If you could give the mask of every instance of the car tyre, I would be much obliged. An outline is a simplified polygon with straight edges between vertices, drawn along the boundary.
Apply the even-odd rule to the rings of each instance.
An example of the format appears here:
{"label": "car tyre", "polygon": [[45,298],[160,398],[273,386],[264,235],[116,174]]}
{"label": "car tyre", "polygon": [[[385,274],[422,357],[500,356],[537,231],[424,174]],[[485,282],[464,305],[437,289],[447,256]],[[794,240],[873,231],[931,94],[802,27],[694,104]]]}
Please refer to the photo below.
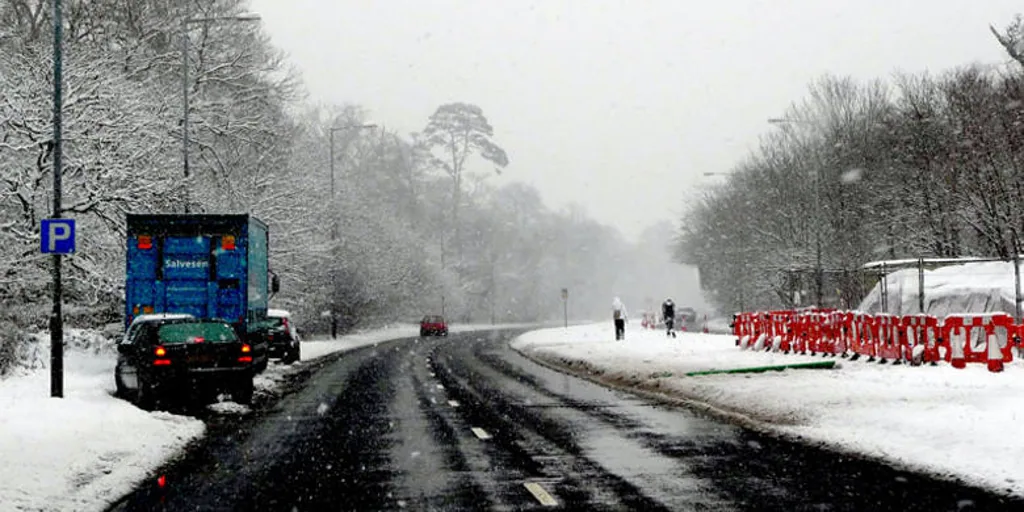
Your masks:
{"label": "car tyre", "polygon": [[294,348],[287,353],[283,359],[283,363],[290,364],[297,362],[301,359],[301,349],[299,343]]}
{"label": "car tyre", "polygon": [[124,398],[127,394],[127,389],[123,383],[121,376],[121,372],[119,364],[115,370],[114,381],[115,379],[115,395],[119,398]]}
{"label": "car tyre", "polygon": [[256,373],[261,373],[267,369],[269,361],[269,355],[265,355],[260,362],[255,365],[254,369]]}
{"label": "car tyre", "polygon": [[247,376],[247,377],[240,379],[232,391],[232,399],[237,403],[244,405],[251,405],[254,392],[254,385],[252,376]]}
{"label": "car tyre", "polygon": [[154,388],[149,382],[141,381],[138,388],[136,398],[137,406],[142,409],[147,411],[151,411],[155,410],[158,402],[156,390]]}

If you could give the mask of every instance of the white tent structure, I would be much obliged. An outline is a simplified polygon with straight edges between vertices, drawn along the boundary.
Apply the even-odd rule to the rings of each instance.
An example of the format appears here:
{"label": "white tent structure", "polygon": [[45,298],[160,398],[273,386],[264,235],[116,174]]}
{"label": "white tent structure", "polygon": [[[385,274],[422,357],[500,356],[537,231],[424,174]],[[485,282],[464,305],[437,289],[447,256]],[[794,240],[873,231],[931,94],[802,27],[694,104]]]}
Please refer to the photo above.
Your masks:
{"label": "white tent structure", "polygon": [[[1014,262],[1001,261],[973,261],[956,263],[930,270],[923,267],[927,264],[954,262],[958,260],[906,260],[893,262],[881,262],[865,265],[866,268],[903,268],[890,273],[882,271],[885,277],[876,284],[861,303],[858,309],[870,313],[887,313],[897,315],[911,315],[920,313],[920,296],[922,290],[924,295],[924,313],[942,318],[950,314],[1003,312],[1014,316],[1017,312],[1016,303],[1020,288],[1016,278]],[[910,264],[914,268],[906,268]]]}

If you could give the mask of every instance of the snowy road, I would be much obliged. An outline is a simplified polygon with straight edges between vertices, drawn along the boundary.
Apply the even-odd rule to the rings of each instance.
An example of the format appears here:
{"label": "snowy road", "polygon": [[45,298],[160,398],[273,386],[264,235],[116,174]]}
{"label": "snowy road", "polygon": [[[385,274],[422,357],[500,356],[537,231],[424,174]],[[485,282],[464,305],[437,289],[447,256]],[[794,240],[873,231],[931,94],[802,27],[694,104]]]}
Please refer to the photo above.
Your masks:
{"label": "snowy road", "polygon": [[322,358],[309,364],[309,373],[297,375],[288,395],[247,415],[210,415],[207,438],[163,473],[162,486],[155,479],[114,506],[113,510],[527,510],[533,509],[626,510],[1021,510],[1022,503],[1004,503],[992,495],[758,434],[684,411],[654,404],[537,366],[506,347],[513,331],[453,334],[449,339],[399,340]]}

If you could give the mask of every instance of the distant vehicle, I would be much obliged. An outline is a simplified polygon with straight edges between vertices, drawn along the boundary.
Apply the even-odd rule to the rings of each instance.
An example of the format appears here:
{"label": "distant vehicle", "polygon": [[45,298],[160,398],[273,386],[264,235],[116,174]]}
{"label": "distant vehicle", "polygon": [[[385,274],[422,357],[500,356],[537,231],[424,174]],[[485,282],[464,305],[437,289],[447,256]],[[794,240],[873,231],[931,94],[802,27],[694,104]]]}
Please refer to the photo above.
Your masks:
{"label": "distant vehicle", "polygon": [[300,337],[288,311],[277,309],[269,309],[267,313],[267,324],[265,329],[260,329],[265,331],[269,342],[268,353],[269,357],[279,358],[286,363],[291,363],[301,360],[301,342]]}
{"label": "distant vehicle", "polygon": [[257,330],[266,323],[269,295],[279,290],[279,280],[270,278],[268,255],[269,236],[267,226],[251,215],[128,214],[127,219],[125,301],[125,319],[126,333],[137,316],[158,313],[180,313],[203,319],[225,321],[234,328],[238,337],[250,345],[255,368],[260,372],[267,366],[266,334]]}
{"label": "distant vehicle", "polygon": [[426,315],[422,320],[420,324],[420,337],[431,335],[440,336],[448,336],[448,325],[443,316],[437,315]]}
{"label": "distant vehicle", "polygon": [[114,373],[116,389],[119,396],[133,398],[139,407],[150,411],[168,400],[198,398],[206,403],[212,400],[218,392],[228,392],[237,403],[251,404],[253,392],[254,361],[251,345],[241,340],[232,326],[226,322],[203,320],[180,315],[153,315],[136,319],[129,330],[128,336],[118,344],[118,358]]}
{"label": "distant vehicle", "polygon": [[676,325],[678,329],[692,332],[699,330],[700,327],[698,323],[698,315],[695,309],[688,307],[682,307],[677,310],[676,315]]}

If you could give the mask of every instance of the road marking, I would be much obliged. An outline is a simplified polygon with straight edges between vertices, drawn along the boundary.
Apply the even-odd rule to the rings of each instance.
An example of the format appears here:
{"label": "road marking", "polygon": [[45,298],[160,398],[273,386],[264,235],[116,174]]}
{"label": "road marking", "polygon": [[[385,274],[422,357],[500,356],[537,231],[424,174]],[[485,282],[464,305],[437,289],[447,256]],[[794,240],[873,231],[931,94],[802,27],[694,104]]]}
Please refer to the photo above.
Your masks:
{"label": "road marking", "polygon": [[491,435],[481,428],[476,427],[472,427],[471,430],[479,439],[484,440],[492,439]]}
{"label": "road marking", "polygon": [[540,484],[532,482],[527,482],[523,485],[541,505],[553,507],[558,505],[558,503]]}
{"label": "road marking", "polygon": [[456,408],[460,406],[459,402],[454,400],[449,400],[448,403],[451,407]]}

